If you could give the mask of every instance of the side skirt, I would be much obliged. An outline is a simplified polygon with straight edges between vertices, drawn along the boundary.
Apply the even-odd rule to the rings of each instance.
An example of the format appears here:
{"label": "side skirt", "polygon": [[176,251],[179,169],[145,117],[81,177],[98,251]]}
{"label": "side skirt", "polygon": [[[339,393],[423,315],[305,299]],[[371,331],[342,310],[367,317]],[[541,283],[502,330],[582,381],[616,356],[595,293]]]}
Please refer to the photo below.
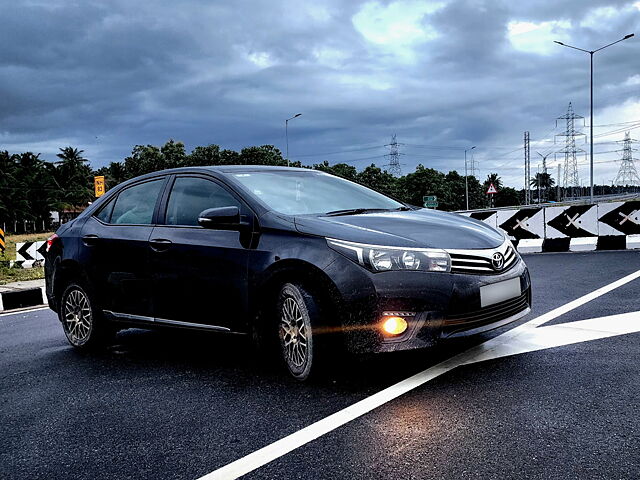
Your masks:
{"label": "side skirt", "polygon": [[103,312],[108,319],[115,322],[124,323],[144,327],[174,327],[187,329],[213,331],[233,334],[246,335],[244,332],[235,332],[226,327],[204,324],[180,321],[144,316],[115,312],[108,310],[103,310]]}

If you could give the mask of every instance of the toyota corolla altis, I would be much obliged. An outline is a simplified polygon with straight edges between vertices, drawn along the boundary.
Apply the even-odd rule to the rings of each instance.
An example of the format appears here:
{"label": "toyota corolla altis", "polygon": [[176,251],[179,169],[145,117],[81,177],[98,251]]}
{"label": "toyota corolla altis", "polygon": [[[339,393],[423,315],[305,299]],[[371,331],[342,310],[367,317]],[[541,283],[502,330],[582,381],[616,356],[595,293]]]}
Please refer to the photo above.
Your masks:
{"label": "toyota corolla altis", "polygon": [[84,350],[104,343],[119,329],[133,327],[164,327],[197,329],[250,335],[264,345],[272,339],[291,375],[305,380],[321,360],[342,346],[354,352],[383,352],[429,347],[444,338],[483,332],[516,320],[529,313],[531,298],[530,278],[525,264],[504,234],[481,222],[455,214],[413,207],[357,184],[319,171],[282,167],[224,166],[166,170],[138,177],[113,188],[49,239],[46,267],[46,290],[50,306],[57,312],[70,344]]}

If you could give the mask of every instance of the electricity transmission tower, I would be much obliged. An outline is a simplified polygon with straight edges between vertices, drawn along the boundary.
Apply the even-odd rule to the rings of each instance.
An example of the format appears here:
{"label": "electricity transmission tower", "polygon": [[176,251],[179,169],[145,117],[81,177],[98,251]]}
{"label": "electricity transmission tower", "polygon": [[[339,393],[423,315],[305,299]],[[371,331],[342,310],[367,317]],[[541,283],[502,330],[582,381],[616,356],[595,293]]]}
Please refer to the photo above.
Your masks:
{"label": "electricity transmission tower", "polygon": [[396,134],[393,134],[392,138],[391,143],[386,145],[390,150],[389,154],[385,155],[389,158],[389,163],[384,167],[389,167],[388,172],[393,175],[399,177],[402,173],[399,158],[402,153],[399,152],[399,146],[403,144],[398,143],[396,138]]}
{"label": "electricity transmission tower", "polygon": [[528,205],[531,203],[530,184],[531,179],[530,170],[530,136],[529,131],[524,131],[524,150],[525,172],[524,174],[525,178],[525,183],[524,187],[525,191],[525,204]]}
{"label": "electricity transmission tower", "polygon": [[469,166],[470,164],[469,169],[470,175],[475,177],[478,178],[478,173],[477,162],[474,157],[474,153],[472,149],[471,151]]}
{"label": "electricity transmission tower", "polygon": [[625,137],[623,142],[622,159],[618,173],[614,182],[618,186],[640,186],[640,178],[638,175],[634,162],[635,159],[632,156],[632,152],[636,150],[631,147],[631,143],[635,140],[630,139],[630,133],[626,132]]}
{"label": "electricity transmission tower", "polygon": [[[584,117],[575,114],[570,101],[566,115],[556,118],[556,127],[559,120],[566,120],[566,131],[556,136],[565,136],[565,145],[564,149],[557,152],[565,154],[563,186],[565,190],[569,187],[580,187],[580,182],[578,173],[577,152],[587,153],[583,150],[576,147],[575,138],[584,134],[575,130],[575,119],[582,119],[584,124]],[[560,183],[560,178],[557,182]]]}

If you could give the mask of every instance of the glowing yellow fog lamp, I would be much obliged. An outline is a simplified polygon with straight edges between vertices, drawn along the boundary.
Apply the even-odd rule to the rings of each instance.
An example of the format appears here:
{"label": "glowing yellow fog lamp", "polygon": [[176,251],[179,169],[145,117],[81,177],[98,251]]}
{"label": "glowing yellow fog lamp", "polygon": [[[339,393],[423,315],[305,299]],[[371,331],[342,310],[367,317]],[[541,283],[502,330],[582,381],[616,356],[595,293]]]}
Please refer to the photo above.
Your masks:
{"label": "glowing yellow fog lamp", "polygon": [[394,335],[399,335],[403,333],[407,330],[408,325],[407,321],[403,318],[398,316],[388,316],[383,318],[382,328],[387,334]]}

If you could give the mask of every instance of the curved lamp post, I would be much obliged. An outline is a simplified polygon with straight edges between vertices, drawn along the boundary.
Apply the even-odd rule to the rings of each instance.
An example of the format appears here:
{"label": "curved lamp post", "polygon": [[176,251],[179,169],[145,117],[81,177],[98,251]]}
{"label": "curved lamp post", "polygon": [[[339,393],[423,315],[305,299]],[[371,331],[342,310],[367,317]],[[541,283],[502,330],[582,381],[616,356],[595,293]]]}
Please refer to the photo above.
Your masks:
{"label": "curved lamp post", "polygon": [[466,210],[469,210],[468,186],[467,164],[467,151],[470,151],[476,148],[476,146],[471,146],[473,147],[464,150],[465,164],[465,194],[466,206]]}
{"label": "curved lamp post", "polygon": [[285,127],[286,147],[286,152],[287,166],[289,166],[289,154],[288,133],[288,123],[289,121],[302,115],[303,114],[299,113],[285,120]]}
{"label": "curved lamp post", "polygon": [[629,34],[624,37],[616,41],[594,50],[587,50],[563,43],[559,41],[553,41],[560,45],[590,54],[590,132],[590,202],[593,203],[594,189],[594,173],[593,150],[593,54],[622,41],[626,40],[634,36],[634,34]]}

